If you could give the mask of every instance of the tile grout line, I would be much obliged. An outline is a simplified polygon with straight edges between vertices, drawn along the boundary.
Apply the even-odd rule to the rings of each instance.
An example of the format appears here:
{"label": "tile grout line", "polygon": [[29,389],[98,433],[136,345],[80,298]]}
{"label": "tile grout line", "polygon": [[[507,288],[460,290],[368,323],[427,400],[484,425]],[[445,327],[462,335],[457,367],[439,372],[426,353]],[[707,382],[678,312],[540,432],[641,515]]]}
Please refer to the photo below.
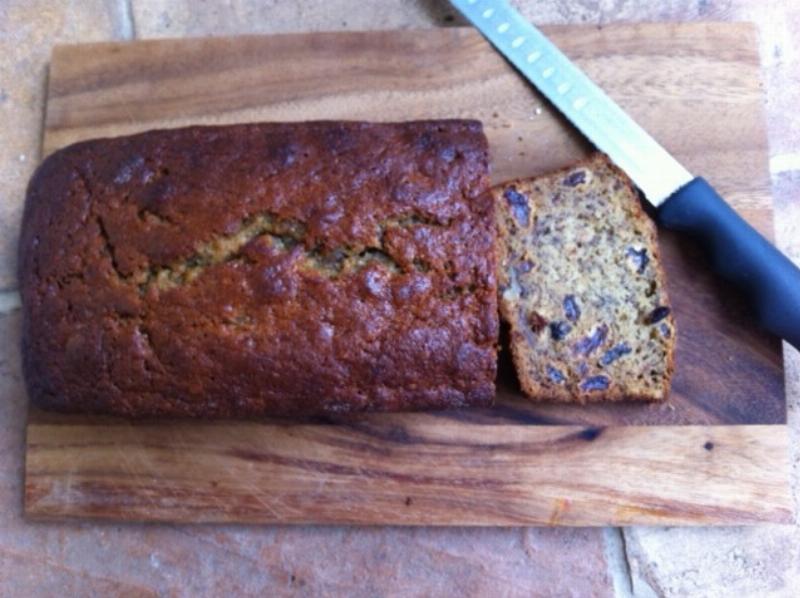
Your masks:
{"label": "tile grout line", "polygon": [[133,7],[133,0],[124,0],[123,23],[123,37],[128,40],[133,40],[137,38]]}
{"label": "tile grout line", "polygon": [[40,111],[39,128],[38,142],[36,149],[36,157],[37,163],[40,163],[43,157],[44,147],[44,141],[47,119],[48,102],[49,96],[50,64],[49,60],[45,66],[43,81],[42,104]]}
{"label": "tile grout line", "polygon": [[611,577],[612,585],[615,598],[634,598],[633,581],[630,563],[628,559],[623,530],[618,527],[603,527],[604,548],[609,576]]}
{"label": "tile grout line", "polygon": [[133,15],[134,13],[132,5],[133,0],[112,0],[114,6],[111,10],[112,28],[112,39],[117,40],[130,41],[136,39],[135,23]]}

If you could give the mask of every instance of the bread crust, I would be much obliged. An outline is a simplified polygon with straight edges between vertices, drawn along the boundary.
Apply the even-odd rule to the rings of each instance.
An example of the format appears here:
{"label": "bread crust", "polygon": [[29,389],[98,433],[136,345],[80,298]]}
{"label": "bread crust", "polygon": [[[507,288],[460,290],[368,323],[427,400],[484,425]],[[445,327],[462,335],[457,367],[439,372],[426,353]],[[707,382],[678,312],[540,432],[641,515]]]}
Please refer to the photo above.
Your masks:
{"label": "bread crust", "polygon": [[47,409],[138,417],[167,416],[215,417],[310,416],[377,410],[385,411],[489,405],[493,400],[498,330],[494,206],[488,187],[488,144],[478,121],[445,120],[379,124],[356,122],[269,123],[165,130],[75,144],[48,157],[30,181],[20,241],[19,279],[23,302],[23,364],[32,402]]}

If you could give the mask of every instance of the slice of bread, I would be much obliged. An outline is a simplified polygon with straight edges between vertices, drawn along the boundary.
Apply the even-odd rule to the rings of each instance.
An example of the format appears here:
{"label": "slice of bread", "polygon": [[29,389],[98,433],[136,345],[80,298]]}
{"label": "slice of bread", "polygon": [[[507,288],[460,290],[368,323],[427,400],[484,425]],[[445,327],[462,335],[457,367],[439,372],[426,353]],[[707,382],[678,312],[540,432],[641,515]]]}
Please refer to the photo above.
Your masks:
{"label": "slice of bread", "polygon": [[673,366],[675,328],[665,288],[665,275],[659,263],[655,226],[642,208],[632,182],[601,153],[573,167],[533,179],[513,181],[493,189],[497,205],[498,231],[498,274],[501,316],[509,323],[512,358],[523,390],[531,399],[579,402],[602,400],[662,400],[668,396]]}

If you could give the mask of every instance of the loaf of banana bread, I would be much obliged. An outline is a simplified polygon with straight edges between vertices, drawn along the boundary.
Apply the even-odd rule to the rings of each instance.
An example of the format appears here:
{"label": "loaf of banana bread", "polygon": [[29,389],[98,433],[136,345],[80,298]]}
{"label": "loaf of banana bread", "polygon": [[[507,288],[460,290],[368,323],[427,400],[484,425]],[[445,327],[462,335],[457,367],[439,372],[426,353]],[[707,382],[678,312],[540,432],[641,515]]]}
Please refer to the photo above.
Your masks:
{"label": "loaf of banana bread", "polygon": [[654,225],[642,209],[632,182],[603,155],[599,154],[579,165],[538,178],[510,182],[493,189],[497,202],[500,303],[501,315],[510,325],[511,354],[524,393],[537,400],[583,401],[632,399],[661,400],[668,395],[673,367],[675,330],[660,263]]}
{"label": "loaf of banana bread", "polygon": [[494,206],[488,187],[487,142],[479,122],[446,120],[399,123],[321,122],[194,127],[82,142],[57,152],[45,160],[30,182],[21,236],[19,276],[24,308],[23,363],[31,399],[46,409],[134,416],[236,417],[305,416],[364,411],[439,408],[490,404],[493,398],[498,330]]}

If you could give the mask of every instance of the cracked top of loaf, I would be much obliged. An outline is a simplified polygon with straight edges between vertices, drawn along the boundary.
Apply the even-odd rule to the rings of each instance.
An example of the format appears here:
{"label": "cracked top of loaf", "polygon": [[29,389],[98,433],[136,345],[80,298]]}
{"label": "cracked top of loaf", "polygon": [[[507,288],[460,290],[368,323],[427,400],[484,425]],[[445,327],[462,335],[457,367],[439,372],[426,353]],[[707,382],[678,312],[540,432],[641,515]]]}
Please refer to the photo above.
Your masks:
{"label": "cracked top of loaf", "polygon": [[237,417],[318,415],[353,411],[434,408],[489,404],[494,394],[498,324],[496,300],[494,206],[488,187],[487,143],[479,122],[447,120],[385,124],[350,122],[271,123],[153,131],[133,136],[80,142],[51,155],[37,170],[29,186],[20,245],[20,280],[24,311],[23,352],[25,372],[31,398],[43,408],[133,416]]}

